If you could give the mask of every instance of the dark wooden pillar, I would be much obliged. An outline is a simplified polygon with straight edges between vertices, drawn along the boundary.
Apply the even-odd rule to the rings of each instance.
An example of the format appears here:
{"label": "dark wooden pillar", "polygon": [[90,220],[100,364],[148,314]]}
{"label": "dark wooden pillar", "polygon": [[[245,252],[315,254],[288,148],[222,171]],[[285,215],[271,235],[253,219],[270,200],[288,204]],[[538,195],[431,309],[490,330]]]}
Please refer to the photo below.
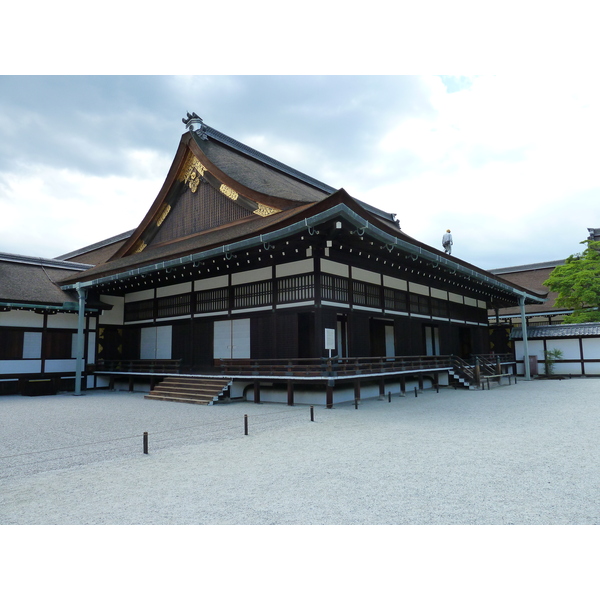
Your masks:
{"label": "dark wooden pillar", "polygon": [[294,390],[293,381],[288,379],[287,384],[287,402],[288,406],[293,406],[294,404]]}
{"label": "dark wooden pillar", "polygon": [[329,380],[326,384],[326,407],[329,409],[333,408],[333,386]]}
{"label": "dark wooden pillar", "polygon": [[254,403],[260,403],[260,383],[258,380],[254,380]]}
{"label": "dark wooden pillar", "polygon": [[361,383],[358,379],[354,381],[354,390],[355,400],[360,400],[361,398]]}
{"label": "dark wooden pillar", "polygon": [[405,395],[406,389],[406,380],[404,376],[401,376],[400,381],[400,390],[402,395]]}
{"label": "dark wooden pillar", "polygon": [[379,381],[379,395],[383,397],[385,394],[385,381],[386,380],[382,379],[380,380]]}

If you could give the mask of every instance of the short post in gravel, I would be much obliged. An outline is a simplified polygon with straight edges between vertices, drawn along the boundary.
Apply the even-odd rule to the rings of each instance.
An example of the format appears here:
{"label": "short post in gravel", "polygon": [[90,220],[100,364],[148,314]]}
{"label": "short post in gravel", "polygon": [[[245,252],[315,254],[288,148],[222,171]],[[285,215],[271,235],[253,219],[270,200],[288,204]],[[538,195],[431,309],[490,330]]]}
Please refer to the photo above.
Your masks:
{"label": "short post in gravel", "polygon": [[391,391],[388,391],[388,403],[391,403]]}
{"label": "short post in gravel", "polygon": [[248,416],[246,413],[244,416],[244,434],[247,435],[248,435]]}
{"label": "short post in gravel", "polygon": [[148,453],[148,432],[144,432],[143,435],[143,453],[147,455]]}
{"label": "short post in gravel", "polygon": [[311,405],[310,408],[310,418],[311,422],[314,422],[314,406]]}
{"label": "short post in gravel", "polygon": [[418,397],[418,390],[416,386],[414,389],[414,393],[415,397]]}

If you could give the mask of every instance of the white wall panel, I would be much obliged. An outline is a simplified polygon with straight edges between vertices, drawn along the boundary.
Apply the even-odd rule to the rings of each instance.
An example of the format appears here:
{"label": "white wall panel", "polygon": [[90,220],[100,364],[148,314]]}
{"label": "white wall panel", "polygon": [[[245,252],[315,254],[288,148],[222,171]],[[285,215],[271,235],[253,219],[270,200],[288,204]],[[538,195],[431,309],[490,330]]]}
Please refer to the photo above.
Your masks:
{"label": "white wall panel", "polygon": [[[583,349],[583,353],[585,358],[595,358],[600,359],[600,339],[596,338],[582,338]],[[587,372],[587,365],[586,370]]]}
{"label": "white wall panel", "polygon": [[56,328],[77,329],[78,323],[78,315],[76,314],[58,313],[54,315],[48,315],[47,324],[48,328]]}
{"label": "white wall panel", "polygon": [[386,287],[406,291],[408,290],[408,285],[407,281],[385,275],[383,277],[383,285]]}
{"label": "white wall panel", "polygon": [[446,300],[448,299],[448,293],[447,291],[434,288],[431,288],[431,296],[435,298]]}
{"label": "white wall panel", "polygon": [[43,327],[44,320],[43,315],[35,313],[31,311],[17,310],[13,310],[6,312],[0,312],[0,326],[27,327],[34,327],[39,328]]}
{"label": "white wall panel", "polygon": [[419,284],[411,282],[409,282],[409,292],[427,296],[429,296],[429,288],[430,287]]}
{"label": "white wall panel", "polygon": [[344,277],[349,277],[349,269],[348,265],[343,264],[332,261],[325,259],[321,259],[320,263],[321,271],[327,273]]}
{"label": "white wall panel", "polygon": [[106,310],[99,316],[99,323],[102,325],[123,325],[124,321],[124,298],[120,297],[104,295],[100,295],[100,301],[113,306],[112,310]]}
{"label": "white wall panel", "polygon": [[183,294],[188,293],[192,291],[192,285],[193,284],[190,282],[178,284],[162,287],[157,289],[156,292],[157,297],[166,297],[170,296]]}
{"label": "white wall panel", "polygon": [[20,374],[39,373],[41,370],[41,360],[0,360],[0,374]]}
{"label": "white wall panel", "polygon": [[159,359],[171,359],[172,351],[172,326],[162,326],[158,327],[141,328],[140,354],[140,359],[144,360]]}
{"label": "white wall panel", "polygon": [[362,269],[361,268],[353,267],[352,270],[352,279],[358,280],[377,285],[381,285],[381,277],[379,273]]}
{"label": "white wall panel", "polygon": [[272,267],[263,267],[265,268],[256,269],[239,273],[233,273],[231,277],[232,285],[236,285],[240,284],[251,283],[268,279],[272,278]]}
{"label": "white wall panel", "polygon": [[24,332],[23,347],[23,359],[41,359],[42,339],[42,331],[39,332]]}
{"label": "white wall panel", "polygon": [[154,289],[150,289],[146,290],[142,290],[142,291],[125,294],[125,303],[133,302],[150,299],[154,298]]}
{"label": "white wall panel", "polygon": [[575,359],[580,359],[580,348],[578,339],[560,339],[556,340],[552,339],[548,339],[546,343],[548,351],[549,350],[557,349],[563,352],[562,360]]}
{"label": "white wall panel", "polygon": [[214,341],[213,352],[214,358],[250,358],[250,319],[239,319],[230,321],[216,321],[214,324]]}
{"label": "white wall panel", "polygon": [[313,272],[314,268],[314,259],[307,259],[280,265],[276,265],[276,277],[282,277]]}
{"label": "white wall panel", "polygon": [[201,280],[194,281],[194,291],[206,290],[211,289],[216,289],[228,286],[228,281],[229,279],[227,275],[219,276]]}
{"label": "white wall panel", "polygon": [[45,373],[53,373],[67,371],[75,371],[76,367],[76,359],[58,359],[54,360],[45,360]]}
{"label": "white wall panel", "polygon": [[88,363],[95,363],[96,341],[96,332],[90,332],[88,335],[88,350],[87,354],[88,358],[87,359]]}

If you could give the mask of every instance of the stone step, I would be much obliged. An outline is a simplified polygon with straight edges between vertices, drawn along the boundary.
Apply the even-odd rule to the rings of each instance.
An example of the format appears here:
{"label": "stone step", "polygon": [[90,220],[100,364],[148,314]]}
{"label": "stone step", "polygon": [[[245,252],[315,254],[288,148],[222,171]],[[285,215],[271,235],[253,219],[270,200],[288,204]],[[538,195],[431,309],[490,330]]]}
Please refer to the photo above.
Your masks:
{"label": "stone step", "polygon": [[144,397],[147,399],[189,403],[205,405],[211,405],[227,385],[228,381],[221,379],[217,380],[213,379],[189,378],[175,377],[167,377]]}
{"label": "stone step", "polygon": [[146,394],[145,398],[155,400],[175,402],[195,404],[202,405],[210,405],[213,403],[213,399],[182,398],[178,397],[171,397],[156,395],[151,396]]}
{"label": "stone step", "polygon": [[150,397],[171,397],[207,399],[212,399],[219,394],[211,391],[201,390],[192,391],[180,390],[168,390],[156,388],[147,394]]}

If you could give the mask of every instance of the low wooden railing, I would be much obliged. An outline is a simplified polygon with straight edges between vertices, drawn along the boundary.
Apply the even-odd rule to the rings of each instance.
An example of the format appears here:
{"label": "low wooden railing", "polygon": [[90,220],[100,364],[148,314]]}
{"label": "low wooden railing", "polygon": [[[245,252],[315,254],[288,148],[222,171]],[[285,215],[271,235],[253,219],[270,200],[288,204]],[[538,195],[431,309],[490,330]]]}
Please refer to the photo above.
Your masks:
{"label": "low wooden railing", "polygon": [[320,377],[334,377],[409,371],[423,371],[450,368],[452,364],[452,356],[403,356],[399,357],[362,357],[340,358],[299,359],[217,359],[215,362],[224,375]]}
{"label": "low wooden railing", "polygon": [[100,372],[149,373],[180,373],[181,359],[150,359],[130,360],[116,359],[112,360],[108,359],[106,360],[99,360],[94,366],[94,372]]}

